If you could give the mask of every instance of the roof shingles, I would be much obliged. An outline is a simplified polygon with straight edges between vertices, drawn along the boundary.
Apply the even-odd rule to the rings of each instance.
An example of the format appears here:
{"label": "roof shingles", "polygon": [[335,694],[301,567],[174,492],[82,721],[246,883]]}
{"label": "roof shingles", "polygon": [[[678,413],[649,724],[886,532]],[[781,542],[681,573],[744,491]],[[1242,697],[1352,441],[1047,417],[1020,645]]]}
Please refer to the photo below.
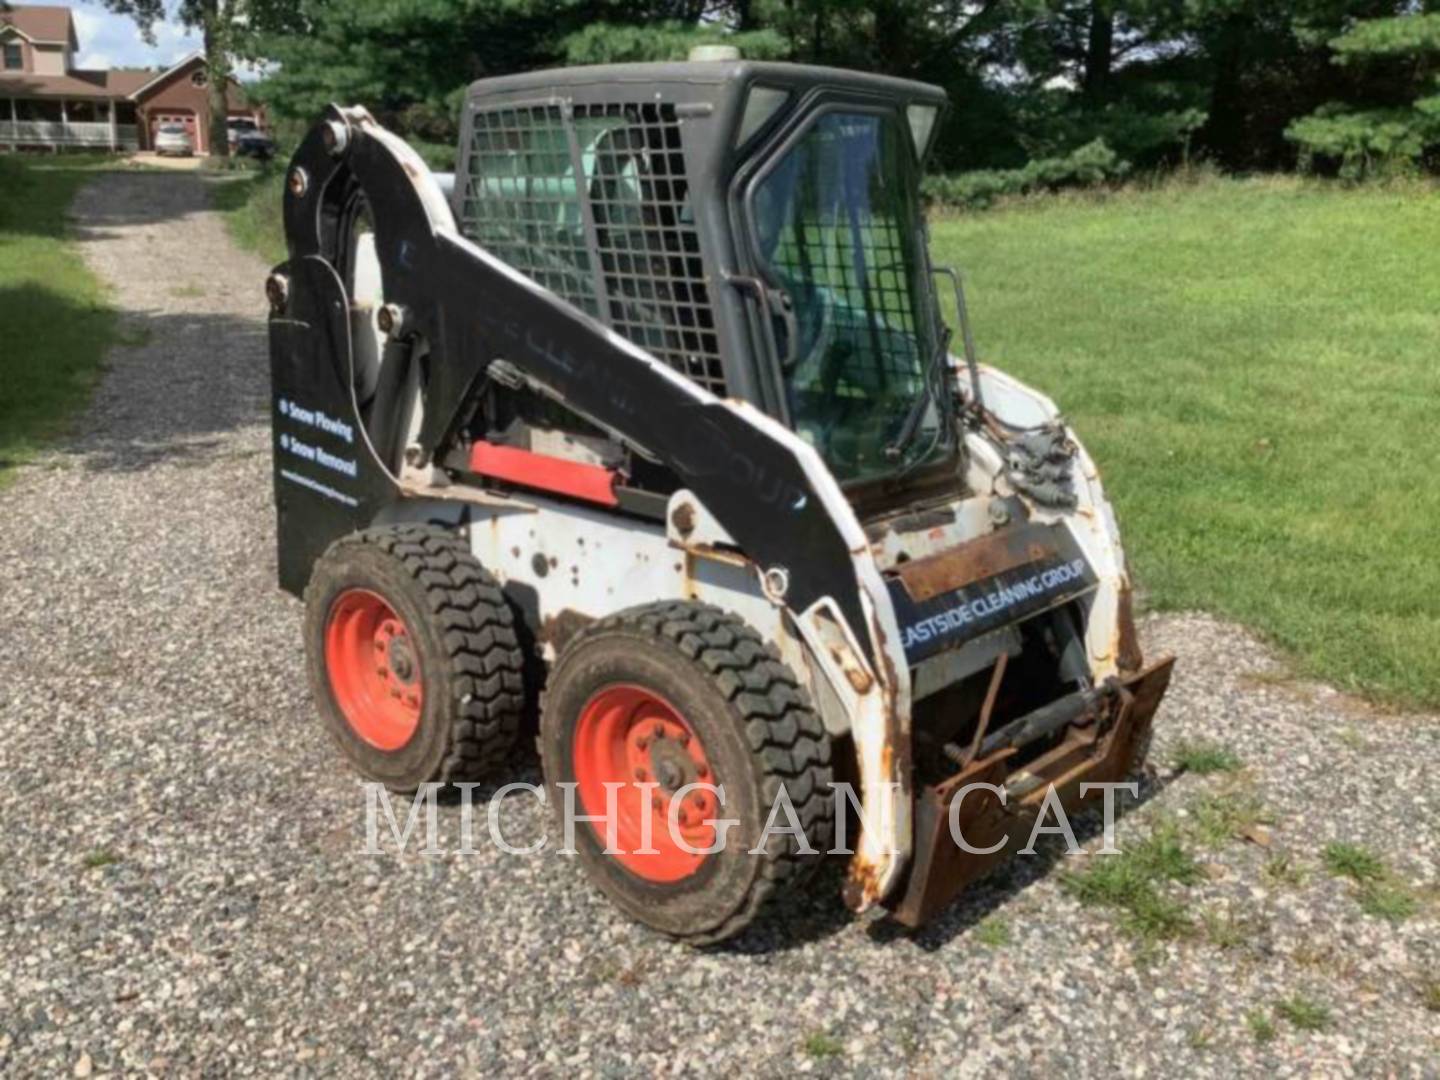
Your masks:
{"label": "roof shingles", "polygon": [[108,99],[127,97],[156,77],[156,72],[142,69],[86,70],[75,69],[62,76],[37,75],[29,73],[0,73],[0,97],[51,97]]}
{"label": "roof shingles", "polygon": [[[200,53],[191,53],[163,71],[129,68],[102,70],[69,69],[64,75],[44,75],[27,72],[0,71],[0,98],[29,98],[120,99],[130,98],[142,89],[181,72],[200,59]],[[0,30],[9,25],[32,40],[40,42],[67,42],[75,46],[73,21],[68,7],[50,5],[14,5],[0,8]]]}
{"label": "roof shingles", "polygon": [[7,9],[0,9],[0,26],[11,25],[33,41],[60,43],[73,42],[73,25],[70,9],[64,6],[42,5],[13,5]]}

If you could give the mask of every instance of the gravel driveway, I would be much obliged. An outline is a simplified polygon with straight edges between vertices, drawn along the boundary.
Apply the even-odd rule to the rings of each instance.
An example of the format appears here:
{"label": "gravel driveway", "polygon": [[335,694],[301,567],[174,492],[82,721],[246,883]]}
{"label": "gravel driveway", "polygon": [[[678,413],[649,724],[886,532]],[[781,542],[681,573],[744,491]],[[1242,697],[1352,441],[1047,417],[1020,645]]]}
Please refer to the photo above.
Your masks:
{"label": "gravel driveway", "polygon": [[[635,1072],[1013,1074],[1440,1075],[1440,923],[1437,919],[1440,722],[1379,712],[1287,676],[1244,632],[1198,616],[1147,619],[1146,644],[1182,657],[1155,744],[1160,769],[1118,829],[1122,850],[1172,822],[1201,869],[1193,884],[1163,883],[1179,936],[1146,936],[1122,909],[1082,902],[1065,878],[1105,859],[1020,858],[917,936],[848,916],[825,885],[785,923],[732,947],[702,953],[658,939],[614,914],[563,856],[458,855],[458,809],[441,808],[444,855],[363,855],[364,794],[324,737],[303,684],[299,605],[274,588],[261,262],[231,247],[198,175],[109,174],[89,186],[75,206],[88,262],[113,285],[129,336],[72,442],[26,470],[0,497],[0,686],[5,687],[0,752],[0,1073],[23,1074],[302,1072],[380,1075],[494,1071],[610,1075]],[[1167,766],[1184,739],[1232,745],[1245,768],[1204,775]],[[1361,846],[1389,868],[1367,886],[1327,872],[1321,851],[1337,840]],[[539,827],[540,809],[523,793],[504,804],[507,831]],[[533,760],[503,779],[537,779]]]}

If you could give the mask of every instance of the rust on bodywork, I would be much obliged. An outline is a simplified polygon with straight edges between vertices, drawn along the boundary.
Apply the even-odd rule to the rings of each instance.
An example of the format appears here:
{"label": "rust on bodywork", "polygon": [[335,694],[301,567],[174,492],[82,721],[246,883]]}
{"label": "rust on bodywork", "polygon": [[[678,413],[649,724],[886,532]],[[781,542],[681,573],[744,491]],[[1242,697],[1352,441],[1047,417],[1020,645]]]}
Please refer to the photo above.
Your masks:
{"label": "rust on bodywork", "polygon": [[888,650],[888,637],[879,618],[873,620],[875,637],[879,648],[880,663],[883,670],[882,691],[886,717],[888,738],[882,757],[882,763],[887,774],[899,777],[902,784],[902,793],[908,797],[910,789],[911,754],[908,723],[903,723],[898,706],[895,689],[899,684],[899,676]]}
{"label": "rust on bodywork", "polygon": [[[899,783],[899,799],[908,804],[911,798],[911,755],[910,734],[898,707],[897,692],[899,677],[887,648],[888,636],[880,619],[872,614],[870,618],[871,630],[881,668],[875,689],[880,692],[885,728],[885,739],[880,751],[879,774]],[[883,900],[887,890],[887,872],[901,855],[891,855],[883,866],[868,858],[862,843],[851,857],[842,891],[842,901],[853,911],[862,911]]]}
{"label": "rust on bodywork", "polygon": [[[1100,721],[1068,728],[1062,742],[1019,769],[1010,765],[1017,751],[1009,746],[969,764],[941,783],[924,787],[915,799],[914,849],[908,881],[888,902],[897,921],[914,928],[948,905],[963,888],[1013,853],[1012,843],[1027,839],[1052,784],[1067,811],[1102,798],[1103,792],[1092,790],[1081,796],[1080,785],[1123,781],[1170,681],[1174,658],[1167,655],[1139,672],[1122,676],[1112,705]],[[1001,845],[992,852],[974,853],[963,850],[951,834],[950,811],[955,799],[963,800],[956,811],[958,832],[972,848],[986,849]],[[964,789],[979,783],[994,784],[1007,792],[1004,800],[992,789]]]}
{"label": "rust on bodywork", "polygon": [[876,902],[879,892],[879,869],[858,853],[850,861],[846,879],[842,885],[841,892],[842,901],[851,911],[860,911]]}
{"label": "rust on bodywork", "polygon": [[957,514],[952,504],[947,503],[945,505],[909,512],[896,517],[871,520],[863,526],[867,540],[872,543],[879,543],[886,534],[892,532],[902,536],[954,523]]}
{"label": "rust on bodywork", "polygon": [[577,634],[594,621],[593,617],[571,609],[565,609],[543,619],[538,636],[539,640],[553,646],[557,653]]}
{"label": "rust on bodywork", "polygon": [[1118,594],[1116,628],[1117,637],[1115,654],[1118,668],[1123,672],[1132,672],[1138,670],[1143,660],[1134,618],[1132,589],[1127,581],[1121,587]]}
{"label": "rust on bodywork", "polygon": [[1057,554],[1058,548],[1043,538],[1043,533],[1033,529],[1008,529],[991,533],[938,554],[902,563],[894,571],[913,600],[922,602],[976,580],[995,576],[1023,565],[1052,557]]}
{"label": "rust on bodywork", "polygon": [[873,684],[873,680],[851,651],[847,648],[831,647],[830,651],[833,658],[844,674],[847,680],[855,691],[860,694],[868,693]]}
{"label": "rust on bodywork", "polygon": [[873,688],[875,680],[861,658],[851,647],[835,616],[828,610],[822,608],[815,613],[814,626],[821,644],[828,654],[836,667],[857,694],[865,695]]}
{"label": "rust on bodywork", "polygon": [[998,695],[1009,661],[1009,654],[1002,652],[995,663],[979,715],[975,733],[969,750],[960,764],[968,766],[977,756],[987,733]]}
{"label": "rust on bodywork", "polygon": [[686,539],[692,533],[695,527],[695,509],[691,504],[681,502],[674,510],[671,517],[671,522],[681,537]]}

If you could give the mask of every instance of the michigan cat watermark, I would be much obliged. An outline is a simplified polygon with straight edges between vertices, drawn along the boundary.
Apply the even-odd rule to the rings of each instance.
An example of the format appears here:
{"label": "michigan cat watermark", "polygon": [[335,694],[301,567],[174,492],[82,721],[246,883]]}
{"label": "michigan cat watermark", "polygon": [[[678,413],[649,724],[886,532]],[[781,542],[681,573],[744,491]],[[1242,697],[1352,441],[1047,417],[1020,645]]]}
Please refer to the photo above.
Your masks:
{"label": "michigan cat watermark", "polygon": [[[753,856],[771,853],[777,840],[803,856],[819,854],[788,790],[782,784],[766,811],[760,830],[742,828],[743,818],[720,816],[727,804],[724,784],[695,782],[669,792],[656,784],[605,783],[605,807],[597,813],[584,805],[574,782],[547,786],[525,782],[506,783],[481,801],[474,796],[479,783],[449,784],[459,794],[443,818],[459,843],[442,845],[441,793],[448,785],[425,784],[413,796],[393,795],[380,783],[363,783],[365,797],[365,855],[412,852],[424,855],[479,854],[484,843],[507,855],[534,856],[547,852],[576,856],[578,838],[586,828],[605,855],[658,855],[664,849],[701,857],[721,852],[737,841]],[[830,783],[835,805],[833,843],[823,854],[853,855],[851,840],[865,830],[880,838],[896,835],[888,818],[894,799],[876,799],[877,809],[868,813],[851,783]],[[1011,838],[1009,834],[989,845],[975,845],[965,834],[961,819],[967,799],[988,797],[1007,808],[1010,792],[1002,785],[974,781],[957,790],[948,807],[949,837],[963,853],[988,856],[1004,850]],[[1036,811],[1027,842],[1016,854],[1033,855],[1042,836],[1062,837],[1068,854],[1083,853],[1058,790],[1050,784]],[[1082,799],[1100,793],[1103,819],[1102,845],[1090,853],[1104,855],[1120,854],[1114,839],[1118,792],[1138,799],[1139,783],[1127,781],[1082,783],[1078,789]],[[519,799],[533,800],[542,811],[539,815],[515,812]],[[886,796],[895,794],[899,784],[890,783]],[[891,847],[883,850],[888,855],[899,854]],[[550,805],[557,798],[559,814]]]}

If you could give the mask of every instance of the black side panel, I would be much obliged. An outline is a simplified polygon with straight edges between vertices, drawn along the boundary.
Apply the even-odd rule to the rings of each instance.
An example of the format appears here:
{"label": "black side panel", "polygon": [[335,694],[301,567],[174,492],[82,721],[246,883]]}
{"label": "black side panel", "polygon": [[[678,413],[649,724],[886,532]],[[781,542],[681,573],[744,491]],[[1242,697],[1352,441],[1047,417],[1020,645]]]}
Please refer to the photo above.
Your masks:
{"label": "black side panel", "polygon": [[272,436],[280,586],[297,596],[302,594],[314,563],[334,539],[370,524],[383,506],[394,498],[394,489],[371,456],[356,423],[349,386],[348,298],[334,270],[321,258],[308,255],[277,268],[291,279],[291,300],[286,316],[273,317],[269,323],[272,396]]}

